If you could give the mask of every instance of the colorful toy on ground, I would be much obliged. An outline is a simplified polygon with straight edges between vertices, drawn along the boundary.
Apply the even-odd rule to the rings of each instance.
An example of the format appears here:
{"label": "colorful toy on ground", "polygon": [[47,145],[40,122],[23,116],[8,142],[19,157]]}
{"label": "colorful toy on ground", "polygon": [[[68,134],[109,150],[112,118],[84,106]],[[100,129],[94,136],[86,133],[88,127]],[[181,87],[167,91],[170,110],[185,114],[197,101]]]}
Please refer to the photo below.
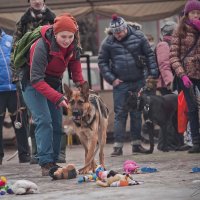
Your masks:
{"label": "colorful toy on ground", "polygon": [[96,181],[97,177],[96,174],[89,174],[91,175],[83,176],[79,177],[78,182],[79,183],[88,182],[92,182]]}
{"label": "colorful toy on ground", "polygon": [[95,172],[98,179],[102,181],[106,181],[108,173],[110,172],[108,171],[106,171],[105,168],[100,165],[96,168]]}
{"label": "colorful toy on ground", "polygon": [[129,174],[133,173],[137,173],[137,171],[139,167],[135,161],[131,160],[126,160],[123,165],[123,169],[125,173]]}
{"label": "colorful toy on ground", "polygon": [[37,193],[38,191],[38,186],[34,183],[30,181],[26,180],[20,180],[16,181],[12,186],[12,189],[14,193],[15,194],[19,195],[30,194]]}
{"label": "colorful toy on ground", "polygon": [[157,172],[159,171],[155,168],[147,167],[141,167],[140,170],[142,173],[152,173]]}
{"label": "colorful toy on ground", "polygon": [[7,181],[6,177],[2,176],[0,178],[0,195],[11,194],[13,194],[13,191],[7,182]]}
{"label": "colorful toy on ground", "polygon": [[140,183],[140,182],[133,180],[133,178],[128,174],[123,175],[116,172],[112,170],[108,173],[107,178],[107,180],[105,181],[99,180],[95,183],[97,183],[97,185],[104,187],[118,187],[134,185],[139,185]]}
{"label": "colorful toy on ground", "polygon": [[54,180],[65,179],[71,179],[76,178],[77,174],[75,167],[73,164],[69,164],[65,167],[62,167],[58,166],[52,167],[49,172],[49,176],[53,178]]}

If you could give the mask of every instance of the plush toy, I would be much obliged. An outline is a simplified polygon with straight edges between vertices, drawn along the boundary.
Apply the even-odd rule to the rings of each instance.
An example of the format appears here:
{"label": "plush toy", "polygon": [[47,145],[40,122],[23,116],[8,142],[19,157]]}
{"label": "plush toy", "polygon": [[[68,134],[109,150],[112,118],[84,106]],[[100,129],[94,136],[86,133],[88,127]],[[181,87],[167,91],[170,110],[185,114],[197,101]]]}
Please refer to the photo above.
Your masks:
{"label": "plush toy", "polygon": [[80,178],[79,176],[78,183],[89,182],[93,182],[97,180],[97,178],[96,174],[90,174],[86,176],[82,176]]}
{"label": "plush toy", "polygon": [[13,194],[13,192],[10,186],[11,185],[8,185],[6,177],[2,176],[0,178],[0,195],[11,194]]}
{"label": "plush toy", "polygon": [[135,161],[131,160],[126,160],[123,165],[123,169],[125,173],[129,174],[133,173],[137,173],[137,170],[139,167]]}
{"label": "plush toy", "polygon": [[99,180],[95,183],[97,183],[97,185],[104,187],[117,187],[133,185],[137,185],[141,184],[137,181],[133,180],[131,176],[128,174],[123,175],[116,172],[112,170],[108,173],[106,182]]}
{"label": "plush toy", "polygon": [[63,179],[71,179],[76,178],[77,174],[75,167],[73,164],[69,164],[65,167],[61,167],[57,166],[51,168],[49,172],[49,174],[54,180]]}
{"label": "plush toy", "polygon": [[106,169],[100,165],[98,166],[97,167],[95,171],[97,178],[102,181],[106,181],[108,173],[110,172],[108,171],[106,171]]}
{"label": "plush toy", "polygon": [[30,181],[26,180],[20,180],[16,181],[12,186],[12,189],[14,193],[15,194],[19,195],[26,194],[30,194],[37,193],[38,191],[38,186],[34,183]]}

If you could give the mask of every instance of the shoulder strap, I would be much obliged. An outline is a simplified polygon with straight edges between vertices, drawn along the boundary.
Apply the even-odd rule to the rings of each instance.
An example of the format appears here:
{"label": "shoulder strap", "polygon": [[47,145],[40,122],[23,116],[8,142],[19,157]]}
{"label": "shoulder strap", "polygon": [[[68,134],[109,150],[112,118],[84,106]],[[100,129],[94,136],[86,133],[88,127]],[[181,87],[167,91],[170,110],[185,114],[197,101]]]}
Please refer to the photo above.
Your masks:
{"label": "shoulder strap", "polygon": [[199,41],[200,34],[198,34],[195,39],[194,43],[187,51],[185,55],[184,57],[183,55],[183,59],[182,57],[181,62],[185,61],[184,60],[189,54],[196,46],[198,43],[198,39]]}

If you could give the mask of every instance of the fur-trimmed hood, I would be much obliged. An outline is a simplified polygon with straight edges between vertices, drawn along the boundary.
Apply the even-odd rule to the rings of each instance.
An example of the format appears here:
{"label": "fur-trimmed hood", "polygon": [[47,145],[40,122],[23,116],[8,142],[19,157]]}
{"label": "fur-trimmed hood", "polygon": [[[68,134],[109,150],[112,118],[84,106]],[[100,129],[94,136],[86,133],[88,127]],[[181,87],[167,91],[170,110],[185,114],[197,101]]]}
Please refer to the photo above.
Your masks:
{"label": "fur-trimmed hood", "polygon": [[[29,7],[21,18],[21,20],[20,20],[23,26],[24,23],[25,24],[26,24],[35,20],[31,14],[31,11]],[[55,16],[55,15],[47,6],[45,10],[43,13],[43,19],[44,21],[48,21],[52,23],[53,23]]]}

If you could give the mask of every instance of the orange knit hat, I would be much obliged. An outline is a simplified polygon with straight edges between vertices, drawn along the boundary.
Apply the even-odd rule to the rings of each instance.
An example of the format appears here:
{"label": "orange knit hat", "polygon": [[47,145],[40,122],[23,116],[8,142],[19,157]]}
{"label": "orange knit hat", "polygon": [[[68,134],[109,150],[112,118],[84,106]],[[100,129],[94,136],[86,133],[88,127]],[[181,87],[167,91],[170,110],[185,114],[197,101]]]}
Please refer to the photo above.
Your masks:
{"label": "orange knit hat", "polygon": [[59,33],[57,32],[68,31],[74,33],[76,33],[78,30],[78,26],[76,21],[73,16],[67,13],[63,13],[65,14],[62,14],[58,16],[54,19],[53,29],[55,34]]}

